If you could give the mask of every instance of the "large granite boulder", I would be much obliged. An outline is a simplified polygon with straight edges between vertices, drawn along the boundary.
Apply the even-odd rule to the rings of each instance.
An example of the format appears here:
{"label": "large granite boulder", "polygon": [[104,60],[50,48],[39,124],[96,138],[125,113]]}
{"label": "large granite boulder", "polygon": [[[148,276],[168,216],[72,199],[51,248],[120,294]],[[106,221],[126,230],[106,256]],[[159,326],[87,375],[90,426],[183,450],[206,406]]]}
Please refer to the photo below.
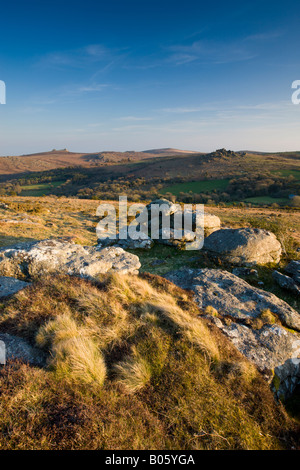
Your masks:
{"label": "large granite boulder", "polygon": [[24,279],[30,279],[31,276],[48,273],[66,273],[72,275],[78,275],[84,277],[92,278],[97,275],[109,272],[117,272],[121,274],[125,274],[129,273],[136,274],[141,266],[137,256],[127,252],[119,247],[110,247],[106,248],[96,247],[86,247],[62,240],[45,240],[37,242],[23,243],[10,247],[5,247],[0,250],[0,274],[2,275]]}
{"label": "large granite boulder", "polygon": [[219,258],[232,264],[248,266],[252,266],[257,264],[261,265],[269,263],[279,263],[282,250],[280,243],[274,234],[265,230],[249,228],[243,228],[239,229],[223,229],[216,231],[205,239],[204,248],[212,258]]}
{"label": "large granite boulder", "polygon": [[278,396],[286,396],[293,392],[296,386],[300,381],[300,314],[284,301],[278,298],[273,294],[251,286],[247,282],[231,273],[216,269],[183,269],[166,274],[166,278],[181,287],[193,291],[196,303],[226,336],[230,339],[237,349],[258,367],[265,374],[273,379],[272,385]]}

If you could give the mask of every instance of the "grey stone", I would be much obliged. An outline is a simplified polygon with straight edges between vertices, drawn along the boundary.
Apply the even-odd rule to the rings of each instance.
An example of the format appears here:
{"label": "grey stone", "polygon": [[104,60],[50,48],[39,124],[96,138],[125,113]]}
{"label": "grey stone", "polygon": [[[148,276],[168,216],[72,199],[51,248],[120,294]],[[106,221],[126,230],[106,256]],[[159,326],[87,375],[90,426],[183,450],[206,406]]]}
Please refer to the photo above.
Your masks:
{"label": "grey stone", "polygon": [[221,222],[219,217],[215,215],[205,212],[204,215],[204,228],[205,236],[208,236],[214,232],[220,229],[221,225]]}
{"label": "grey stone", "polygon": [[282,249],[279,242],[273,233],[260,229],[243,228],[239,229],[223,229],[216,231],[205,239],[204,248],[212,258],[220,258],[230,263],[245,266],[252,266],[258,264],[279,263]]}
{"label": "grey stone", "polygon": [[28,283],[14,278],[1,276],[3,277],[0,277],[0,298],[1,298],[13,295],[26,287],[31,284]]}
{"label": "grey stone", "polygon": [[24,361],[33,365],[40,366],[44,366],[46,362],[46,357],[45,353],[38,348],[31,346],[28,342],[21,338],[7,333],[0,333],[0,338],[1,342],[5,345],[5,355],[3,363],[10,359],[20,359]]}
{"label": "grey stone", "polygon": [[[165,277],[179,286],[193,291],[195,300],[203,311],[208,306],[214,307],[218,312],[218,318],[210,316],[210,320],[223,332],[240,352],[263,372],[276,378],[273,382],[273,387],[278,397],[290,395],[300,380],[299,366],[300,356],[300,314],[286,303],[272,294],[251,286],[245,281],[226,271],[210,269],[184,269],[168,273]],[[254,321],[267,309],[281,320],[274,324],[263,323],[258,324]],[[281,376],[280,378],[277,373],[279,369]],[[285,325],[293,330],[287,329]]]}
{"label": "grey stone", "polygon": [[300,331],[300,314],[288,304],[271,293],[252,286],[242,279],[227,271],[216,269],[187,269],[187,268],[167,273],[165,277],[176,284],[183,288],[195,291],[195,299],[199,306],[204,309],[208,306],[212,306],[224,315],[228,315],[239,320],[245,320],[259,317],[262,311],[268,309],[278,316],[287,327]]}
{"label": "grey stone", "polygon": [[97,247],[85,247],[63,240],[43,240],[43,241],[19,244],[12,247],[4,248],[0,250],[0,273],[19,278],[29,278],[33,275],[42,275],[46,273],[63,273],[85,277],[92,278],[100,274],[111,272],[117,272],[121,274],[125,274],[129,273],[136,274],[141,266],[137,256],[127,252],[119,247],[109,247],[105,248]]}
{"label": "grey stone", "polygon": [[149,237],[145,239],[140,238],[136,239],[130,239],[132,238],[124,239],[119,239],[117,234],[116,239],[107,238],[102,240],[100,238],[98,241],[99,245],[97,246],[102,247],[106,247],[111,246],[120,247],[124,249],[129,249],[133,250],[138,249],[147,250],[151,249],[154,243],[152,239]]}
{"label": "grey stone", "polygon": [[[194,241],[196,237],[196,212],[192,210],[185,212],[189,212],[191,225],[189,231],[187,226],[184,227],[184,217],[181,206],[165,199],[161,198],[153,201],[146,206],[148,213],[148,238],[133,240],[129,237],[123,240],[118,238],[118,233],[115,239],[109,238],[98,240],[99,246],[105,247],[110,246],[119,246],[125,249],[149,249],[153,246],[154,242],[166,245],[178,247],[182,247]],[[221,221],[217,216],[204,212],[204,228],[203,226],[204,235],[207,236],[213,232],[220,229]],[[166,228],[162,226],[163,215],[169,218],[170,236],[166,239]],[[175,233],[175,219],[177,216],[182,228],[186,228],[181,234]],[[161,212],[156,215],[151,209],[156,204]],[[157,236],[153,235],[154,230],[157,231]],[[153,236],[153,241],[151,238]]]}
{"label": "grey stone", "polygon": [[157,199],[153,201],[150,202],[146,207],[151,217],[151,206],[154,205],[158,205],[163,211],[164,215],[171,215],[178,211],[178,209],[181,207],[177,204],[175,204],[168,200],[164,198],[160,198],[162,199]]}
{"label": "grey stone", "polygon": [[172,246],[181,246],[187,243],[191,242],[195,240],[196,234],[192,231],[190,231],[186,230],[182,232],[182,236],[179,238],[175,238],[176,234],[174,230],[171,227],[170,231],[169,231],[165,229],[160,229],[159,232],[159,239],[155,242],[162,244]]}
{"label": "grey stone", "polygon": [[280,273],[281,272],[275,271],[271,274],[275,282],[281,287],[297,295],[300,295],[300,288],[294,280],[290,277]]}
{"label": "grey stone", "polygon": [[298,283],[300,284],[300,261],[291,261],[285,269],[285,272],[292,275],[293,279]]}
{"label": "grey stone", "polygon": [[5,365],[6,363],[6,350],[5,343],[2,341],[0,341],[0,365]]}

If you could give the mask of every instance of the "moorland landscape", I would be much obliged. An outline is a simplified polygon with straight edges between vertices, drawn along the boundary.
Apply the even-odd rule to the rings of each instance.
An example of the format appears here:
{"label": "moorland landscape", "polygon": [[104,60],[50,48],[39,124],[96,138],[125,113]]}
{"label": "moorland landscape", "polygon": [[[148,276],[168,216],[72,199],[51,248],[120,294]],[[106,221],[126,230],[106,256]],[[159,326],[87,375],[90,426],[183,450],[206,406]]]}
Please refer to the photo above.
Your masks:
{"label": "moorland landscape", "polygon": [[[48,160],[52,152],[31,156],[25,171],[1,174],[0,229],[1,313],[0,318],[0,340],[6,344],[7,361],[1,370],[0,424],[2,430],[0,444],[3,449],[168,449],[291,449],[299,446],[299,370],[300,217],[297,196],[299,189],[297,154],[252,154],[220,150],[209,154],[174,152],[171,156],[153,152],[147,159],[126,160],[119,153],[115,160],[78,163],[71,165],[72,153],[65,162],[53,154],[53,169],[41,171],[35,162]],[[204,231],[206,237],[201,251],[185,250],[186,240],[150,240],[146,246],[137,241],[97,240],[97,207],[103,201],[111,203],[119,211],[115,194],[126,194],[131,202],[144,202],[150,211],[152,201],[168,205],[171,221],[178,203],[205,203]],[[257,171],[263,158],[264,173]]]}
{"label": "moorland landscape", "polygon": [[[203,451],[235,451],[208,453],[209,465],[231,465],[241,451],[300,451],[300,158],[299,1],[237,0],[206,2],[199,0],[173,1],[17,0],[1,3],[0,54],[0,451],[45,451],[41,453],[9,452],[10,465],[14,456],[43,464],[66,457],[88,465],[91,450],[97,465],[123,465],[143,470],[144,465],[204,465]],[[242,461],[256,459],[261,453],[242,454]],[[281,453],[283,464],[289,463],[286,452]],[[277,467],[280,454],[274,452]]]}

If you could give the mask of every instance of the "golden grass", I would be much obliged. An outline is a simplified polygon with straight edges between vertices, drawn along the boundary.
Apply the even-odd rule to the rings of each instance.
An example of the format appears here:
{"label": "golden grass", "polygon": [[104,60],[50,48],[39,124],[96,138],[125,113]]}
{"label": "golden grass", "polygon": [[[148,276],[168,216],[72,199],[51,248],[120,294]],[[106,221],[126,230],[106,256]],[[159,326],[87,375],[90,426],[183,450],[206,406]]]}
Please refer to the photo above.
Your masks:
{"label": "golden grass", "polygon": [[269,324],[273,324],[276,323],[276,316],[269,310],[271,309],[266,309],[262,311],[260,315],[260,319],[265,323]]}
{"label": "golden grass", "polygon": [[183,334],[191,343],[195,344],[199,347],[209,356],[214,359],[217,359],[219,355],[218,349],[212,339],[209,331],[201,320],[196,316],[192,318],[189,312],[182,309],[177,303],[171,293],[159,291],[154,288],[146,281],[138,277],[132,277],[116,276],[110,279],[111,284],[110,289],[117,298],[119,300],[130,306],[131,310],[136,311],[139,315],[154,314],[159,318],[167,322],[174,331]]}
{"label": "golden grass", "polygon": [[90,384],[96,386],[102,386],[106,376],[106,369],[105,362],[96,340],[93,337],[93,330],[90,330],[88,326],[79,326],[70,314],[64,314],[49,322],[38,330],[36,341],[37,345],[47,348],[51,353],[51,358],[48,365],[54,370],[58,376],[71,381],[75,380],[83,384]]}
{"label": "golden grass", "polygon": [[120,385],[123,385],[128,393],[134,393],[139,391],[143,388],[150,382],[151,376],[151,368],[147,361],[137,353],[136,348],[133,351],[133,356],[126,359],[115,366],[115,370],[118,378],[117,381]]}
{"label": "golden grass", "polygon": [[3,304],[0,315],[0,330],[22,336],[48,353],[48,361],[44,370],[13,362],[0,371],[0,448],[5,449],[206,449],[279,449],[297,446],[295,424],[275,401],[268,385],[253,366],[246,361],[214,325],[204,318],[189,294],[164,279],[152,275],[132,276],[102,276],[94,283],[78,278],[61,275],[45,277]]}
{"label": "golden grass", "polygon": [[212,316],[217,317],[219,316],[218,311],[212,306],[207,306],[205,309],[205,314]]}

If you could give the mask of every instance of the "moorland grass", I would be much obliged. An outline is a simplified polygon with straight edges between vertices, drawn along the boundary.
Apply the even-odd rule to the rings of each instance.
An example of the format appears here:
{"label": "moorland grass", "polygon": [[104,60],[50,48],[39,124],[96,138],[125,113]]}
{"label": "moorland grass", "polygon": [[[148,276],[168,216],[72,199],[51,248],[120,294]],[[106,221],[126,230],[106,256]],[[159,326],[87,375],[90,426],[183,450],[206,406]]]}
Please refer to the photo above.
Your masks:
{"label": "moorland grass", "polygon": [[68,276],[48,276],[34,281],[32,285],[1,305],[0,330],[24,337],[32,344],[43,349],[49,358],[44,368],[38,368],[15,361],[10,362],[0,371],[0,449],[281,449],[297,447],[297,425],[275,401],[268,385],[257,371],[214,326],[205,319],[189,293],[158,276],[146,274],[137,276],[103,275],[95,282]]}

